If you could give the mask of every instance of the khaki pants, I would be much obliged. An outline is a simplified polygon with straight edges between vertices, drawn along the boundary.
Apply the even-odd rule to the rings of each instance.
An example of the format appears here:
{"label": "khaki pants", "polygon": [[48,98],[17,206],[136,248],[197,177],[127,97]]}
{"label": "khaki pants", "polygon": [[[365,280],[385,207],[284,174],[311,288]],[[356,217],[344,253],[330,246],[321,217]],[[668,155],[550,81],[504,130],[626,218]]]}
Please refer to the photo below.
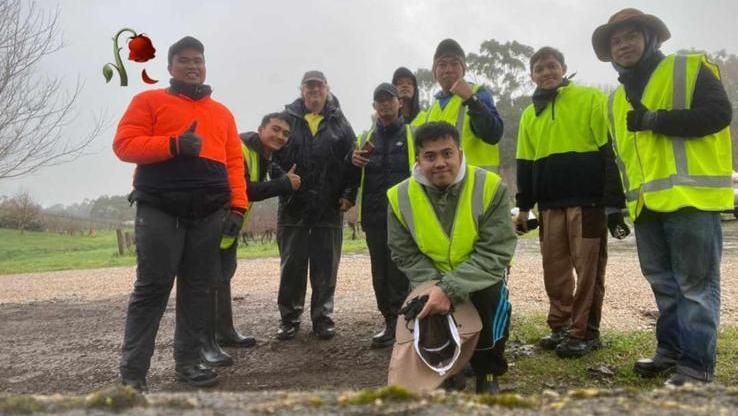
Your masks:
{"label": "khaki pants", "polygon": [[[604,208],[590,207],[572,207],[568,208],[547,209],[542,211],[540,235],[545,287],[550,303],[550,307],[547,322],[552,331],[556,332],[568,327],[570,336],[581,339],[590,339],[599,337],[599,328],[604,292],[604,278],[607,259],[607,224]],[[576,281],[574,276],[576,270]]]}

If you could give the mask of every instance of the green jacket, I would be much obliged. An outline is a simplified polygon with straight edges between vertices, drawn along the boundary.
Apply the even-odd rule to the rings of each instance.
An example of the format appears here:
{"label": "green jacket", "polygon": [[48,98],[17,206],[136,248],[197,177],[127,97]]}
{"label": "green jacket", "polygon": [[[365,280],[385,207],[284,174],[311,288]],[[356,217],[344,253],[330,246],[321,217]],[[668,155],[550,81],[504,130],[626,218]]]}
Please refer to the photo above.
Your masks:
{"label": "green jacket", "polygon": [[[501,183],[489,207],[479,223],[479,238],[470,257],[450,272],[442,276],[427,256],[420,251],[411,234],[399,221],[390,207],[388,207],[388,243],[393,260],[401,271],[407,276],[413,288],[428,280],[440,280],[439,285],[454,302],[462,302],[468,300],[469,294],[494,285],[504,279],[515,249],[517,241],[510,215],[508,189]],[[416,167],[413,177],[422,184],[440,222],[447,234],[451,232],[457,204],[466,177],[444,190],[440,190],[429,184]]]}

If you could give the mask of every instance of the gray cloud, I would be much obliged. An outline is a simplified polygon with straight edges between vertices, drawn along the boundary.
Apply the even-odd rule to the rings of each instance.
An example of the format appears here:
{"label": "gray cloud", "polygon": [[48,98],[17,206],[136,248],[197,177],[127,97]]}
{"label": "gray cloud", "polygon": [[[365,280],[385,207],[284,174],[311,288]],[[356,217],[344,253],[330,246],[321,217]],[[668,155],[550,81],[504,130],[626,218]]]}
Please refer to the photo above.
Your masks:
{"label": "gray cloud", "polygon": [[[100,1],[61,1],[62,30],[67,47],[42,63],[44,72],[62,76],[71,86],[78,75],[86,82],[78,120],[68,134],[83,134],[93,112],[104,108],[111,117],[113,125],[93,144],[89,155],[72,163],[47,169],[19,180],[0,182],[0,196],[24,189],[45,205],[75,202],[105,194],[123,194],[129,191],[134,166],[118,161],[110,149],[116,123],[133,95],[147,88],[138,78],[142,68],[159,81],[158,87],[167,85],[166,47],[187,33],[198,37],[205,43],[209,83],[215,88],[213,96],[231,108],[241,131],[254,129],[263,114],[277,110],[297,96],[300,76],[306,69],[323,69],[357,134],[368,126],[371,109],[371,93],[376,84],[389,79],[396,66],[429,67],[436,43],[447,36],[457,39],[467,51],[477,51],[480,43],[485,39],[514,40],[536,47],[552,45],[565,52],[569,67],[580,82],[602,85],[615,83],[615,75],[609,65],[597,61],[591,49],[590,38],[593,29],[622,7],[632,7],[634,2],[570,0],[462,1],[355,1],[321,0],[307,2],[289,1]],[[666,53],[689,47],[738,53],[738,32],[733,21],[738,13],[738,3],[728,0],[698,2],[683,0],[640,1],[635,6],[662,18],[674,35],[662,48]],[[150,36],[158,47],[156,60],[143,64],[127,63],[132,82],[127,89],[104,83],[99,68],[111,58],[111,35],[125,25]],[[41,6],[53,8],[54,3],[43,2]]]}

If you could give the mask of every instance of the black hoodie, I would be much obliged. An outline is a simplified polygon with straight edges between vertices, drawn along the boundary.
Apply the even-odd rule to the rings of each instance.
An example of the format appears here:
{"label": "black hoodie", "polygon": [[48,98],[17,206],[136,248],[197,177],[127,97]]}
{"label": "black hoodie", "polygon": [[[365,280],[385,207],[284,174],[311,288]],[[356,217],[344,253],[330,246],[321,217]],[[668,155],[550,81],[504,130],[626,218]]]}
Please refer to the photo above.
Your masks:
{"label": "black hoodie", "polygon": [[[272,164],[271,159],[267,159],[259,136],[257,132],[240,133],[241,142],[251,151],[256,152],[259,156],[259,172],[257,178],[251,178],[249,174],[248,160],[244,160],[248,199],[253,202],[260,201],[273,197],[281,195],[289,195],[292,191],[291,183],[289,179],[277,164]],[[267,173],[269,173],[272,179],[268,180]]]}

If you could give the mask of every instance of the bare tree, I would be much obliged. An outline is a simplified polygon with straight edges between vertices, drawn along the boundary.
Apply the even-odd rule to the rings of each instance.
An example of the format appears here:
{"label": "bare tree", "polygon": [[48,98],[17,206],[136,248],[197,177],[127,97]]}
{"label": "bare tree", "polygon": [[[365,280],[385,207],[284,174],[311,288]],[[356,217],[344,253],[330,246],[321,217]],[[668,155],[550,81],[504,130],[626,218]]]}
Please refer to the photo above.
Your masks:
{"label": "bare tree", "polygon": [[65,129],[79,116],[74,110],[83,87],[78,79],[72,91],[63,91],[61,79],[39,75],[39,64],[43,58],[59,50],[63,46],[59,30],[59,9],[49,12],[42,9],[33,1],[10,0],[0,0],[0,179],[18,177],[45,167],[70,161],[78,157],[104,127],[104,122],[100,116],[95,120],[89,133],[83,136],[70,136]]}
{"label": "bare tree", "polygon": [[31,197],[27,192],[19,192],[11,198],[4,200],[1,207],[5,222],[17,229],[23,234],[26,229],[39,218],[41,212],[41,208]]}
{"label": "bare tree", "polygon": [[433,100],[433,96],[434,92],[437,88],[435,79],[432,71],[426,68],[418,68],[415,73],[417,82],[420,105],[421,108],[425,108],[429,107]]}

